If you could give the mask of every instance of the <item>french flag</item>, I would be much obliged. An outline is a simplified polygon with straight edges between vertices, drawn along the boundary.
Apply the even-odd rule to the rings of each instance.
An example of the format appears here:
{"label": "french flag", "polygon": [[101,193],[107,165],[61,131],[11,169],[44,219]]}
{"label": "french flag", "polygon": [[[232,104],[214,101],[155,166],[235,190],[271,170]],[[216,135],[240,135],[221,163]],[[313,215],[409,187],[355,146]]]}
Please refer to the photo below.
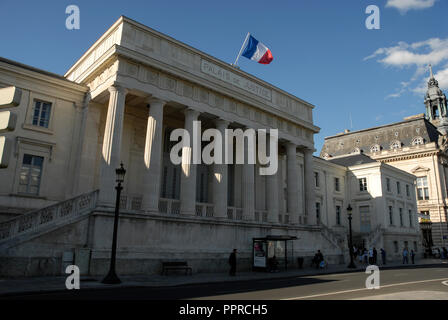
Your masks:
{"label": "french flag", "polygon": [[249,35],[249,39],[248,40],[245,48],[242,54],[243,56],[247,58],[258,62],[259,63],[264,64],[268,64],[272,62],[273,61],[273,57],[271,52],[269,48],[268,48],[262,43],[257,40],[251,35]]}

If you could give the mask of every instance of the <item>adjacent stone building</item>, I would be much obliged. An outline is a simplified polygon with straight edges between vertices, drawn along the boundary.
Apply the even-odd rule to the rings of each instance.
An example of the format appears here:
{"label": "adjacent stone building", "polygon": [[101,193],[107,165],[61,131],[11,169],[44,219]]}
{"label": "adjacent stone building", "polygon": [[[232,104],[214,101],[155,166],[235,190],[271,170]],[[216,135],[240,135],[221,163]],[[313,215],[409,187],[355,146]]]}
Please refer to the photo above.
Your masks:
{"label": "adjacent stone building", "polygon": [[[446,149],[447,145],[447,104],[446,97],[440,89],[431,69],[427,92],[424,99],[426,113],[406,118],[403,121],[377,127],[351,132],[347,130],[343,133],[326,138],[320,156],[324,159],[332,161],[333,158],[354,153],[362,153],[374,159],[412,174],[416,176],[416,183],[414,187],[417,193],[418,210],[422,226],[423,240],[426,247],[432,246],[443,247],[447,245],[448,228],[447,221],[447,199],[448,165]],[[394,180],[389,182],[395,184]]]}

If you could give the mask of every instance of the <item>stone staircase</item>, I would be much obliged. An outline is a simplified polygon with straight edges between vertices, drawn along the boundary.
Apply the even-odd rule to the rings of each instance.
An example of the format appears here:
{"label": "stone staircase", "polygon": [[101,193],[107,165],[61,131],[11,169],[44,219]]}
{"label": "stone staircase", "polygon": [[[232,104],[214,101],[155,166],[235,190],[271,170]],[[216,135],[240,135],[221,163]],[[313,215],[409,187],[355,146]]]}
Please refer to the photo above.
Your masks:
{"label": "stone staircase", "polygon": [[367,244],[368,248],[372,248],[373,247],[378,246],[377,242],[381,236],[382,234],[382,226],[380,223],[374,230],[370,232],[367,238]]}
{"label": "stone staircase", "polygon": [[0,253],[16,245],[32,239],[57,229],[68,224],[82,220],[92,212],[96,208],[99,190],[96,190],[91,192],[57,203],[47,207],[32,211],[10,220],[0,223]]}
{"label": "stone staircase", "polygon": [[321,229],[321,234],[337,248],[341,249],[341,253],[342,252],[347,249],[345,244],[345,240],[344,236],[333,231],[325,225],[322,224],[320,225]]}

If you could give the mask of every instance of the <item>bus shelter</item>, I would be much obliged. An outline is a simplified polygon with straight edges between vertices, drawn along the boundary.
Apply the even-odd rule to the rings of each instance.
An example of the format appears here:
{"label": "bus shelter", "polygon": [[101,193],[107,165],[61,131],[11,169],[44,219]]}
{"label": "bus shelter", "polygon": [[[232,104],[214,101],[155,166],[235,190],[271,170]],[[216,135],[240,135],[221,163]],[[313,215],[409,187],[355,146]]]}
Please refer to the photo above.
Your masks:
{"label": "bus shelter", "polygon": [[288,265],[288,261],[293,261],[293,241],[298,239],[298,237],[286,235],[269,235],[265,237],[253,238],[252,253],[252,269],[255,271],[274,271],[287,270]]}

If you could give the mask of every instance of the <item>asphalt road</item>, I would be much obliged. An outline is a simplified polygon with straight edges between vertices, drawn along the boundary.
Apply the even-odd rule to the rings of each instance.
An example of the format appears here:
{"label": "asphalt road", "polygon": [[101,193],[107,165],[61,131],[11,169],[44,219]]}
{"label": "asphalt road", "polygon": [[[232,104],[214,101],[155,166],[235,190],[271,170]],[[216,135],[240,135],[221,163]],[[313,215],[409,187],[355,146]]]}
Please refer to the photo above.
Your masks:
{"label": "asphalt road", "polygon": [[0,300],[46,300],[51,299],[74,300],[163,300],[186,299],[229,300],[350,300],[355,299],[392,300],[405,300],[410,299],[425,300],[429,299],[448,300],[448,265],[444,265],[380,270],[380,289],[366,289],[365,283],[369,274],[360,272],[298,277],[285,279],[263,280],[187,285],[172,287],[141,287],[105,289],[89,289],[33,294],[0,297]]}

